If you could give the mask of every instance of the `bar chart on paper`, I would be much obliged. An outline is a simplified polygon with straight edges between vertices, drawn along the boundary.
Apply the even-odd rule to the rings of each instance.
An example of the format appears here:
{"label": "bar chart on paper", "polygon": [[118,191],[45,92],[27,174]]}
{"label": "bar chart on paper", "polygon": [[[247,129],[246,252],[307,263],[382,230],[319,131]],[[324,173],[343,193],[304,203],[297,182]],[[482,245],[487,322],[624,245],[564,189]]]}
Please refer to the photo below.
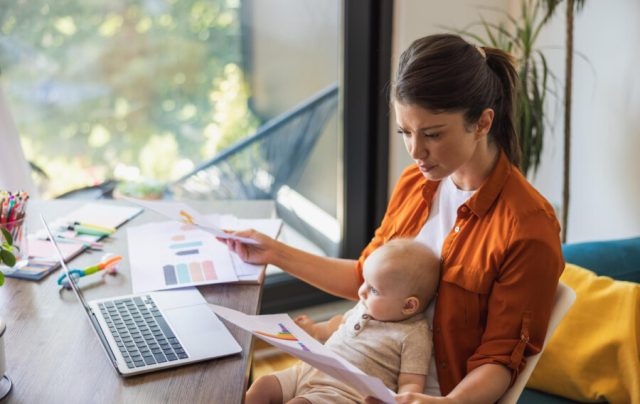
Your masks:
{"label": "bar chart on paper", "polygon": [[181,224],[177,222],[162,222],[133,227],[128,230],[128,237],[133,289],[135,293],[181,287],[202,285],[216,283],[238,281],[228,250],[225,246],[218,242],[209,234],[192,226]]}

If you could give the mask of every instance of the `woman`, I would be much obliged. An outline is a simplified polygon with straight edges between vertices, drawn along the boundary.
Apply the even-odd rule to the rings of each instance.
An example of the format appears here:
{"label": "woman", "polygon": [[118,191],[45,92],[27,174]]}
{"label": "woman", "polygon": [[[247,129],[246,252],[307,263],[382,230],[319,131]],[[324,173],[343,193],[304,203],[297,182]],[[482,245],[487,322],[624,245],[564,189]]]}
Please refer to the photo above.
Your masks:
{"label": "woman", "polygon": [[539,352],[543,343],[558,281],[564,265],[560,249],[559,226],[551,206],[526,180],[518,170],[519,150],[514,121],[514,102],[517,74],[509,55],[494,48],[477,48],[454,35],[433,35],[416,40],[401,56],[392,95],[399,132],[414,163],[404,171],[391,197],[383,222],[357,261],[314,256],[292,248],[254,231],[237,233],[258,241],[257,246],[228,241],[228,246],[247,262],[273,264],[301,279],[332,294],[355,300],[362,280],[362,262],[372,251],[394,237],[415,237],[440,254],[442,263],[441,283],[437,297],[427,313],[434,335],[434,353],[425,395],[400,395],[397,402],[495,402],[504,394],[524,365],[524,357]]}

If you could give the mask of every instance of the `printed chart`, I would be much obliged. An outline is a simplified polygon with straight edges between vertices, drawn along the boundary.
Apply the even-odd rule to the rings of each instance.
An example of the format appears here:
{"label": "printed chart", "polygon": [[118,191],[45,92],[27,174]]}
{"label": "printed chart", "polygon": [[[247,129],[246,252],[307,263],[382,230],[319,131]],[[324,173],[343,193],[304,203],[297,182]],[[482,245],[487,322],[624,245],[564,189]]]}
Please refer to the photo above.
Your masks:
{"label": "printed chart", "polygon": [[137,293],[158,290],[225,282],[238,281],[229,252],[224,245],[215,240],[213,236],[193,226],[183,224],[173,221],[168,222],[153,223],[128,229],[128,238],[133,291]]}

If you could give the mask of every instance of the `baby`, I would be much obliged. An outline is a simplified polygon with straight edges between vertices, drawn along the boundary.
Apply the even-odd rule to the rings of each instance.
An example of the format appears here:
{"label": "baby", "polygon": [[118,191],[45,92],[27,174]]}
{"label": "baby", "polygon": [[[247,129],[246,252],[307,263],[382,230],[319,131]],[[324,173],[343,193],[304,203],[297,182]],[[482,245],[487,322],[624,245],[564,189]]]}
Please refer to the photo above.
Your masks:
{"label": "baby", "polygon": [[[365,261],[363,272],[364,281],[358,292],[360,300],[356,306],[341,317],[337,316],[327,322],[316,324],[302,320],[302,326],[312,335],[320,340],[339,324],[339,329],[325,342],[327,347],[369,375],[377,377],[390,389],[398,393],[423,391],[432,349],[432,336],[423,312],[435,294],[439,279],[440,261],[427,247],[417,241],[406,239],[396,239],[375,250]],[[249,404],[260,403],[294,403],[361,402],[365,399],[353,388],[321,372],[304,362],[296,366],[277,373],[259,378],[248,390],[245,402]]]}

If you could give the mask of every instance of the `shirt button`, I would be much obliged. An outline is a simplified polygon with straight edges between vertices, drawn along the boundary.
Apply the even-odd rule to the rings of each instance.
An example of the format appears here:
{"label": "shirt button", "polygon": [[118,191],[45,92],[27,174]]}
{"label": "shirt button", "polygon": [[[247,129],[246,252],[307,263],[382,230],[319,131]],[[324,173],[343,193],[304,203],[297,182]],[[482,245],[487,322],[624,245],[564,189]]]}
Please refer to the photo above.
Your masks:
{"label": "shirt button", "polygon": [[454,229],[454,230],[457,234],[460,230],[460,227],[458,226],[457,225]]}
{"label": "shirt button", "polygon": [[355,330],[359,330],[361,328],[360,324],[355,324],[354,327]]}
{"label": "shirt button", "polygon": [[443,369],[446,369],[447,368],[447,364],[448,363],[445,362],[441,363],[440,367]]}
{"label": "shirt button", "polygon": [[460,209],[460,212],[464,214],[468,213],[468,208],[466,206],[462,206]]}

